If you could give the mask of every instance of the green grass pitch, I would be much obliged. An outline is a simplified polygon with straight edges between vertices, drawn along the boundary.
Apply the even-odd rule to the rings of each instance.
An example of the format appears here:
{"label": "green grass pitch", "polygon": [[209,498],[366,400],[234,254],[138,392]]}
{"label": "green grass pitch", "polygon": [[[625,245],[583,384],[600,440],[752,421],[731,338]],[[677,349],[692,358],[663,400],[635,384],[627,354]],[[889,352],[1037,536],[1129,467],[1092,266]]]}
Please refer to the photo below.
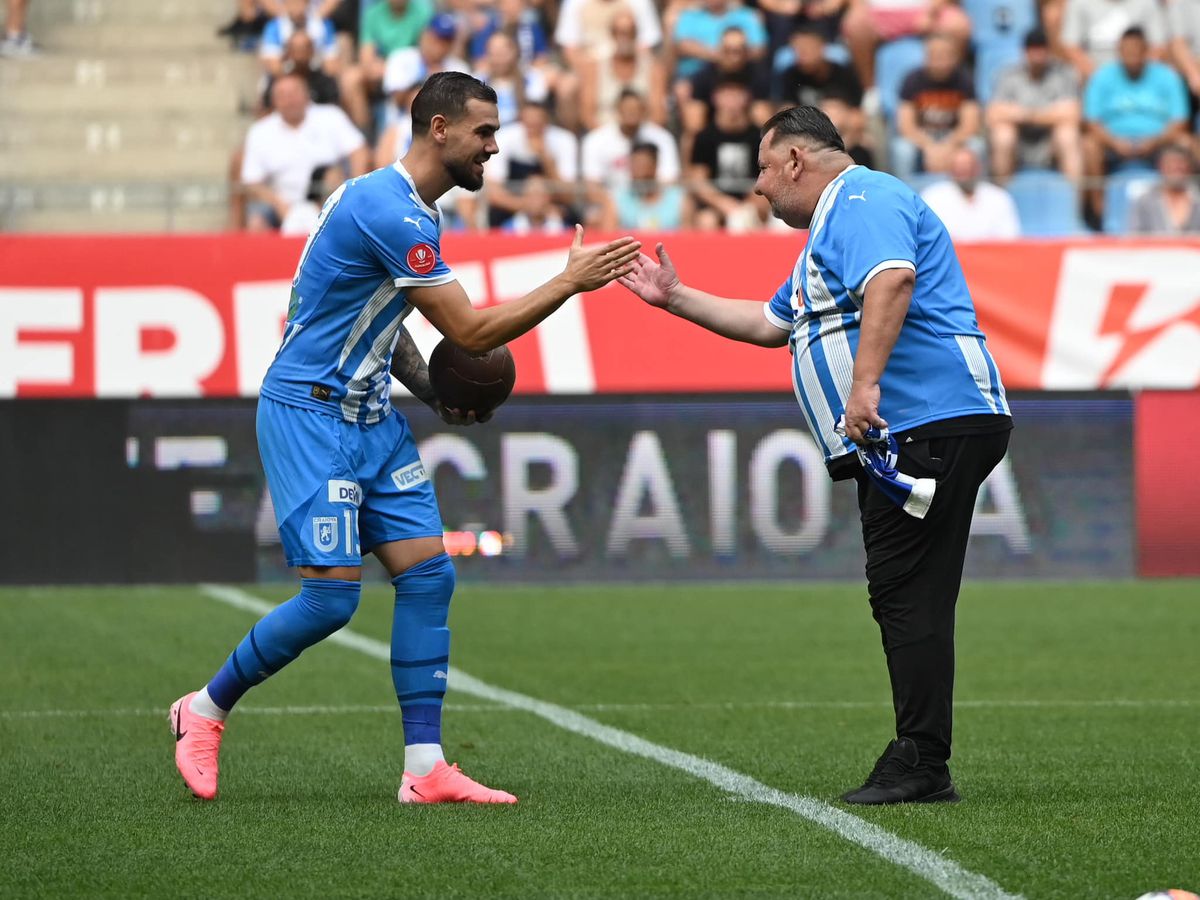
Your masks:
{"label": "green grass pitch", "polygon": [[[394,799],[401,772],[402,737],[387,665],[347,646],[320,645],[245,699],[226,732],[220,799],[207,805],[189,797],[174,769],[165,709],[175,697],[202,684],[254,619],[189,588],[0,589],[0,897],[730,897],[913,898],[946,896],[930,882],[790,811],[735,796],[689,774],[570,733],[537,716],[451,690],[446,711],[446,750],[471,775],[520,795],[517,808],[400,807]],[[1200,583],[1170,582],[1096,584],[971,583],[960,601],[955,777],[965,801],[957,805],[850,810],[856,815],[1027,898],[1131,898],[1157,887],[1200,888]],[[890,711],[879,639],[859,585],[655,586],[640,587],[460,588],[452,613],[454,665],[487,683],[557,704],[657,744],[720,763],[781,791],[828,801],[860,782],[889,737]],[[368,588],[353,631],[387,641],[391,601],[384,589]],[[278,602],[288,590],[255,587],[253,594]]]}

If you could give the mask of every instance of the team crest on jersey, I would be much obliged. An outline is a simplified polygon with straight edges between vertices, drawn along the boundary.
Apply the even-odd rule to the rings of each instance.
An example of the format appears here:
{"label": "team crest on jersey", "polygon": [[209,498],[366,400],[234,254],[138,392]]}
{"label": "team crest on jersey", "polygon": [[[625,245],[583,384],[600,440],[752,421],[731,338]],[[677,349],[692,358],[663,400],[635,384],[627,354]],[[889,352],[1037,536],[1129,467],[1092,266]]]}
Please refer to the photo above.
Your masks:
{"label": "team crest on jersey", "polygon": [[436,263],[436,258],[432,247],[425,243],[418,243],[409,250],[407,256],[407,264],[412,271],[420,275],[428,274],[434,267]]}
{"label": "team crest on jersey", "polygon": [[338,517],[313,517],[312,523],[314,544],[320,552],[331,552],[336,546],[338,542]]}

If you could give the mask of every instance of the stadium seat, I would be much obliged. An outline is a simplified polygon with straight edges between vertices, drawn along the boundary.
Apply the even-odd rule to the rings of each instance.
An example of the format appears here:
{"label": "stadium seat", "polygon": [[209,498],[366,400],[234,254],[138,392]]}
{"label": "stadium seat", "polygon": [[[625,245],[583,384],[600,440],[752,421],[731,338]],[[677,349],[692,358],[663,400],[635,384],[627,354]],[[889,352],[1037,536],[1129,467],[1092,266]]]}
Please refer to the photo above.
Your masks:
{"label": "stadium seat", "polygon": [[1158,174],[1152,170],[1144,168],[1131,168],[1118,171],[1107,177],[1105,188],[1105,201],[1102,227],[1106,234],[1122,235],[1127,233],[1132,204],[1158,181]]}
{"label": "stadium seat", "polygon": [[1034,0],[964,0],[963,7],[972,23],[972,43],[975,53],[975,85],[980,103],[989,102],[998,74],[1005,68],[1021,60],[1025,35],[1037,24],[1037,14]]}
{"label": "stadium seat", "polygon": [[899,93],[904,78],[913,70],[921,66],[924,61],[924,46],[921,38],[902,38],[882,44],[876,54],[876,82],[881,108],[889,125],[894,122],[895,115],[899,102]]}
{"label": "stadium seat", "polygon": [[1074,185],[1059,172],[1046,170],[1030,170],[1017,173],[1006,186],[1015,201],[1023,235],[1027,237],[1069,237],[1084,234],[1086,230],[1080,216],[1078,194]]}

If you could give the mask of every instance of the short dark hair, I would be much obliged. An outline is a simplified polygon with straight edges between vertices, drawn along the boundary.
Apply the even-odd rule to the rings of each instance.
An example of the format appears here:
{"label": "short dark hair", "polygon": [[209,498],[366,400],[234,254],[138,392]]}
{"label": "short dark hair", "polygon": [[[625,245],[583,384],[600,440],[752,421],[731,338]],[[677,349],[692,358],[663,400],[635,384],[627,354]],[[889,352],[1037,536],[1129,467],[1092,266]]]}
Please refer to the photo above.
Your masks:
{"label": "short dark hair", "polygon": [[645,99],[642,93],[631,87],[624,87],[619,93],[617,100],[618,104],[623,101],[631,97],[638,100],[641,103],[645,104]]}
{"label": "short dark hair", "polygon": [[846,152],[843,139],[826,114],[815,106],[797,106],[782,110],[771,117],[762,127],[763,137],[774,130],[774,135],[770,144],[775,145],[784,137],[799,137],[819,148],[836,150]]}
{"label": "short dark hair", "polygon": [[642,141],[632,144],[630,151],[630,156],[636,153],[649,153],[657,162],[659,155],[659,149],[657,145],[648,141]]}
{"label": "short dark hair", "polygon": [[1144,29],[1140,26],[1134,25],[1126,29],[1121,36],[1121,40],[1124,40],[1128,38],[1135,38],[1143,42],[1147,42],[1147,37]]}
{"label": "short dark hair", "polygon": [[491,87],[479,80],[465,73],[447,71],[432,74],[425,82],[412,101],[411,110],[412,132],[414,136],[428,134],[434,115],[441,115],[450,121],[459,119],[466,113],[468,101],[472,99],[497,104],[497,95]]}
{"label": "short dark hair", "polygon": [[1038,47],[1049,47],[1049,42],[1047,32],[1040,24],[1029,31],[1025,36],[1024,43],[1025,48]]}

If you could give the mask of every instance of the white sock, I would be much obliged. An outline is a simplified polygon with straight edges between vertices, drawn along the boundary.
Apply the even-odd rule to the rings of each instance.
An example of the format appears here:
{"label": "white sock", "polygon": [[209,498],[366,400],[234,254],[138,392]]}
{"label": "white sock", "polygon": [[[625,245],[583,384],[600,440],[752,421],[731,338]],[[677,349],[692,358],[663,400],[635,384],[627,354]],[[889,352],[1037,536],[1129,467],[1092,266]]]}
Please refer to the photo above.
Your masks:
{"label": "white sock", "polygon": [[229,712],[216,705],[209,695],[206,687],[194,695],[189,705],[189,711],[197,715],[214,720],[223,721],[227,718]]}
{"label": "white sock", "polygon": [[444,762],[445,758],[440,744],[432,743],[410,744],[405,746],[405,756],[404,771],[418,777],[428,775],[439,761]]}

